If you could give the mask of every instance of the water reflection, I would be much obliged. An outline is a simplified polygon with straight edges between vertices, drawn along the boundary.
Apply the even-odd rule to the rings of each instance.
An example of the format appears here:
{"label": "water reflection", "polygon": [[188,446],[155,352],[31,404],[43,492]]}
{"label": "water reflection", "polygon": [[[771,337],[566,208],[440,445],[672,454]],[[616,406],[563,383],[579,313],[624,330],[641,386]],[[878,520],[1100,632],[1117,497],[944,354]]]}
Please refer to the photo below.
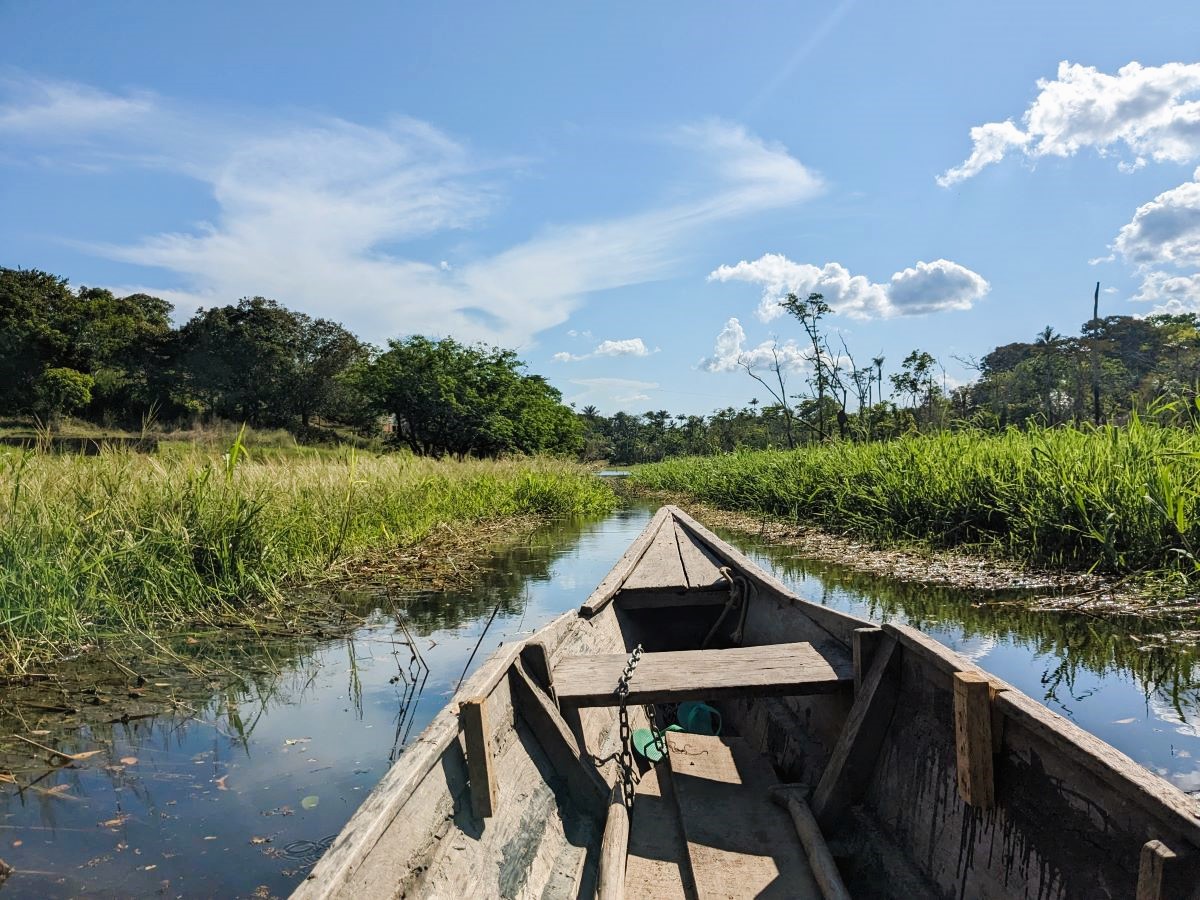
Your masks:
{"label": "water reflection", "polygon": [[1187,791],[1200,790],[1200,650],[1194,642],[1178,642],[1163,637],[1171,623],[1128,617],[1106,618],[1086,614],[1034,612],[1020,603],[1018,594],[980,599],[964,591],[938,586],[901,583],[856,572],[839,565],[797,557],[793,548],[773,546],[753,535],[731,532],[723,534],[806,598],[877,621],[893,621],[915,626],[1102,738]]}
{"label": "water reflection", "polygon": [[[22,743],[0,741],[0,772],[11,771],[21,788],[0,784],[0,855],[18,869],[3,889],[5,897],[173,895],[214,896],[286,895],[398,755],[444,704],[464,670],[479,664],[500,644],[525,635],[583,600],[642,528],[649,514],[644,510],[626,510],[600,522],[558,522],[497,553],[470,591],[395,595],[379,589],[330,598],[364,613],[365,623],[351,633],[316,639],[222,633],[181,636],[170,648],[180,656],[174,668],[128,655],[125,659],[91,658],[85,671],[59,673],[93,685],[98,707],[65,700],[54,683],[23,688],[25,704],[6,703],[0,713],[0,733],[19,733],[61,752],[91,754],[71,763]],[[140,687],[130,673],[143,675]]]}
{"label": "water reflection", "polygon": [[[222,632],[182,635],[168,645],[180,660],[169,666],[155,657],[90,655],[72,676],[90,685],[92,704],[50,682],[7,692],[0,718],[0,734],[20,734],[57,751],[85,755],[71,764],[21,742],[0,740],[0,772],[12,771],[21,788],[0,783],[0,854],[19,871],[3,888],[3,897],[172,895],[249,897],[255,891],[286,895],[398,755],[446,702],[463,673],[479,664],[500,644],[521,638],[584,600],[644,526],[653,509],[635,505],[598,522],[557,522],[497,552],[472,590],[402,595],[381,588],[330,597],[330,603],[348,604],[365,617],[353,633],[297,638],[281,626],[269,635]],[[790,548],[770,547],[749,534],[725,535],[810,599],[877,620],[915,624],[1186,789],[1200,790],[1200,691],[1196,647],[1158,642],[1153,624],[1031,612],[1016,604],[982,602],[959,591],[901,584],[798,558]]]}

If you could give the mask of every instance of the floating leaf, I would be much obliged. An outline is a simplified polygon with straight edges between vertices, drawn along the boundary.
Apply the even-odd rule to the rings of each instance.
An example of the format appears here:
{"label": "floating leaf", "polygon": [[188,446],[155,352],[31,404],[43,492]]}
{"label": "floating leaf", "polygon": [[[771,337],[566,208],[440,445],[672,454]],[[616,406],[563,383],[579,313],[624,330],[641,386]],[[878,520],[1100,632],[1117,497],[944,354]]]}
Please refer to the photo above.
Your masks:
{"label": "floating leaf", "polygon": [[120,758],[120,763],[127,766],[136,765],[138,762],[138,758],[133,756],[128,756]]}
{"label": "floating leaf", "polygon": [[259,845],[268,843],[272,840],[270,837],[260,836],[251,836],[249,843],[252,845]]}
{"label": "floating leaf", "polygon": [[228,789],[225,782],[229,775],[227,774],[213,780],[213,782],[217,787],[219,791],[227,791]]}
{"label": "floating leaf", "polygon": [[301,737],[303,738],[289,739],[285,739],[285,744],[290,746],[305,742],[308,742],[312,740],[310,737]]}
{"label": "floating leaf", "polygon": [[107,820],[99,823],[99,827],[106,828],[113,828],[118,827],[130,819],[130,815],[125,812]]}
{"label": "floating leaf", "polygon": [[301,800],[301,807],[307,810],[315,808],[319,803],[319,797],[316,795],[308,795]]}
{"label": "floating leaf", "polygon": [[12,735],[19,740],[32,745],[57,757],[70,761],[81,761],[103,752],[103,750],[96,750],[86,751],[79,753],[68,753],[51,748],[25,737],[18,735]]}
{"label": "floating leaf", "polygon": [[31,784],[26,788],[41,795],[74,802],[79,802],[79,798],[68,793],[70,785],[66,784],[61,784],[49,789],[42,788]]}

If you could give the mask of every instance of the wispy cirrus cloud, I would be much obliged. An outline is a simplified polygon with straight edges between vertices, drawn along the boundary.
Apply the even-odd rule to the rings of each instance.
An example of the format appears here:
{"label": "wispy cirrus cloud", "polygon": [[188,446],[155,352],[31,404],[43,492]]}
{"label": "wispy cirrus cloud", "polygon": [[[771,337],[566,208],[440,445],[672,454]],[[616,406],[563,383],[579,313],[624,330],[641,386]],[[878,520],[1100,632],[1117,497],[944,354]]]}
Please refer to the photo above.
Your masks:
{"label": "wispy cirrus cloud", "polygon": [[944,172],[936,181],[946,188],[977,175],[982,170],[1016,152],[1031,160],[1049,156],[1068,157],[1087,147],[1104,154],[1118,147],[1127,153],[1120,166],[1128,170],[1143,166],[1148,161],[1188,162],[1200,156],[1200,63],[1170,63],[1160,66],[1144,66],[1134,61],[1120,68],[1115,75],[1100,72],[1097,68],[1061,61],[1055,78],[1038,80],[1038,96],[1024,112],[1019,127],[1010,119],[971,128],[972,152],[963,163]]}
{"label": "wispy cirrus cloud", "polygon": [[652,394],[661,386],[657,382],[611,377],[571,379],[570,384],[579,389],[574,394],[568,397],[568,401],[579,407],[594,405],[609,408],[626,404],[652,400]]}
{"label": "wispy cirrus cloud", "polygon": [[784,314],[781,302],[789,292],[805,298],[809,293],[821,293],[825,301],[836,313],[859,319],[888,318],[970,308],[990,290],[988,282],[976,272],[948,260],[921,261],[893,274],[887,283],[876,283],[861,275],[853,275],[841,263],[831,262],[821,266],[795,262],[780,254],[767,253],[755,260],[720,266],[708,276],[710,281],[745,281],[763,287],[756,315],[761,321],[770,321]]}
{"label": "wispy cirrus cloud", "polygon": [[154,114],[158,106],[156,96],[149,92],[138,91],[117,95],[81,84],[42,79],[9,77],[0,79],[0,91],[7,99],[0,107],[0,133],[14,134],[28,133],[70,140],[81,132],[110,130],[127,127]]}
{"label": "wispy cirrus cloud", "polygon": [[[372,341],[415,331],[522,346],[540,331],[563,322],[589,293],[659,279],[675,271],[690,239],[721,222],[802,202],[821,191],[821,180],[780,145],[768,143],[735,124],[715,120],[677,127],[663,136],[696,175],[682,198],[616,216],[551,226],[498,251],[443,264],[441,257],[427,260],[406,246],[414,241],[469,229],[494,218],[502,204],[512,160],[489,158],[427,122],[398,116],[375,126],[308,114],[242,117],[207,113],[143,92],[111,93],[71,82],[10,82],[0,85],[0,123],[14,123],[0,138],[0,144],[56,145],[56,128],[69,121],[78,139],[57,148],[59,162],[75,166],[97,157],[113,164],[172,171],[208,185],[218,210],[209,222],[181,222],[178,229],[119,243],[98,239],[84,246],[93,253],[149,269],[142,283],[127,287],[156,292],[186,309],[230,302],[249,293],[266,295],[313,314],[337,318]],[[153,269],[170,274],[157,287]]]}

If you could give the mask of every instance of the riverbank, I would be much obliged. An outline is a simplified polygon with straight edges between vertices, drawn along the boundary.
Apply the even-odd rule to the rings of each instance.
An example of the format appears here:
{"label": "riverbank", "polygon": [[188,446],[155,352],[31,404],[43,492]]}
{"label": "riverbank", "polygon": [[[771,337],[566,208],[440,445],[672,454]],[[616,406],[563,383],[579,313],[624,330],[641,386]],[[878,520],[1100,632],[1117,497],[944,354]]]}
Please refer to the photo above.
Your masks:
{"label": "riverbank", "polygon": [[1195,614],[1198,565],[1193,549],[1200,545],[1200,526],[1196,521],[1200,442],[1193,433],[1135,423],[1129,426],[1086,431],[1055,429],[989,435],[965,433],[917,436],[879,444],[838,444],[789,452],[768,451],[671,460],[635,468],[629,488],[688,505],[706,504],[709,517],[747,531],[771,530],[773,540],[793,545],[805,556],[839,562],[873,574],[914,582],[945,584],[983,592],[1026,591],[1041,608],[1180,616]]}
{"label": "riverbank", "polygon": [[385,574],[415,584],[436,584],[459,568],[454,546],[479,551],[493,535],[551,517],[603,513],[616,503],[612,489],[580,466],[553,460],[452,462],[349,452],[298,456],[250,452],[237,441],[226,454],[195,449],[157,456],[115,452],[85,458],[0,450],[0,673],[15,674],[122,634],[150,634],[187,625],[298,627],[307,617],[328,618],[328,601],[312,599],[302,586],[334,579]]}

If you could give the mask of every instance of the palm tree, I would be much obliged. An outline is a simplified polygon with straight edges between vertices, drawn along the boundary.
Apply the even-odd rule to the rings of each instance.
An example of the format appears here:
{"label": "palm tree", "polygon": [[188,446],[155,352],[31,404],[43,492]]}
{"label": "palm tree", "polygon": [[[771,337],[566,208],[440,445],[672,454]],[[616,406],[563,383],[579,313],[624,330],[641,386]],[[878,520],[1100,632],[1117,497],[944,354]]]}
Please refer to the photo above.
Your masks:
{"label": "palm tree", "polygon": [[1037,349],[1042,361],[1042,391],[1046,414],[1047,424],[1054,425],[1053,390],[1055,370],[1055,356],[1063,338],[1055,332],[1051,326],[1047,325],[1038,335],[1034,345]]}
{"label": "palm tree", "polygon": [[[872,358],[871,362],[875,369],[876,373],[875,381],[880,385],[880,401],[882,404],[883,398],[883,373],[882,368],[886,358],[882,354]],[[873,432],[874,416],[868,413],[868,431],[869,437],[873,438]],[[873,408],[871,393],[871,385],[868,381],[868,407]]]}

